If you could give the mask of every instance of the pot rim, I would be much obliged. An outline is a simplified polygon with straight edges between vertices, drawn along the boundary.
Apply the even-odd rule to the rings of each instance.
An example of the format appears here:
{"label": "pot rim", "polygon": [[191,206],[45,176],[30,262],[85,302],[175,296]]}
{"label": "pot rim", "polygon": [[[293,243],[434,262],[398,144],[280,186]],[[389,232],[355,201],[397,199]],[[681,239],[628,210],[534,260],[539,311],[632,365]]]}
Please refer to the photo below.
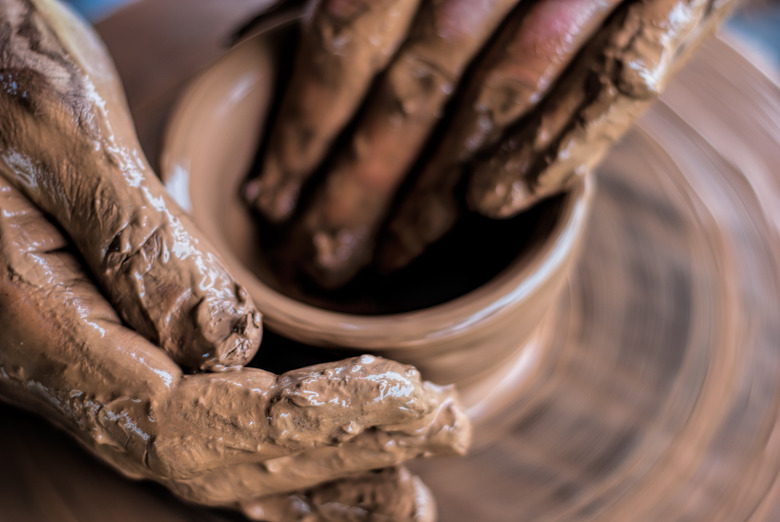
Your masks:
{"label": "pot rim", "polygon": [[[323,309],[294,299],[270,287],[246,267],[229,248],[219,248],[220,253],[230,268],[247,288],[264,316],[264,323],[278,333],[298,341],[314,345],[364,350],[379,349],[385,350],[414,349],[434,341],[438,344],[457,339],[476,329],[485,328],[512,312],[517,305],[531,301],[552,278],[565,278],[584,231],[594,189],[594,176],[589,172],[576,180],[563,199],[558,219],[551,230],[530,255],[521,255],[482,286],[446,302],[418,310],[374,315],[357,315]],[[270,53],[269,33],[263,33],[241,43],[206,70],[188,86],[173,112],[165,132],[161,165],[161,178],[178,203],[188,209],[190,185],[182,185],[182,179],[189,180],[193,169],[189,159],[192,155],[193,141],[187,139],[193,128],[198,128],[198,122],[213,122],[203,110],[200,101],[209,89],[215,89],[215,80],[230,72],[229,63],[242,59],[243,54]],[[233,89],[227,102],[235,108],[249,97],[255,95],[259,84],[249,85],[273,74],[270,69],[253,75],[237,75],[230,85],[240,80],[245,83],[240,90]],[[255,60],[259,67],[271,67],[274,60],[267,57],[263,60]],[[205,125],[211,133],[221,132],[219,127]],[[403,328],[387,328],[403,321]],[[222,246],[216,238],[210,237],[215,246]],[[180,169],[189,169],[183,177]]]}

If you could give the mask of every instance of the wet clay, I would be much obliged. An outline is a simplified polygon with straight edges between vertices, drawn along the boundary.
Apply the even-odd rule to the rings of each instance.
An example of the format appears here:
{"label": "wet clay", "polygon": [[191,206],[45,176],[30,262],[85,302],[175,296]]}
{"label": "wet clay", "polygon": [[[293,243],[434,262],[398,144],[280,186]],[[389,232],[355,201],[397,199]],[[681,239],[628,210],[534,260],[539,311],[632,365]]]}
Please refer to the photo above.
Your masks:
{"label": "wet clay", "polygon": [[310,20],[305,22],[290,85],[286,87],[282,107],[276,120],[265,157],[255,179],[246,187],[247,199],[273,221],[288,219],[296,206],[301,186],[310,176],[323,159],[334,141],[362,101],[375,75],[385,67],[401,44],[419,4],[419,0],[368,0],[345,2],[341,0],[325,0],[318,3]]}
{"label": "wet clay", "polygon": [[[607,151],[659,94],[674,71],[694,47],[737,2],[732,1],[713,6],[708,0],[639,0],[627,2],[584,0],[576,5],[549,0],[516,7],[511,3],[481,3],[466,13],[456,0],[422,6],[407,40],[374,86],[353,122],[323,167],[307,198],[303,198],[292,226],[281,231],[280,264],[298,272],[298,280],[311,280],[330,291],[351,282],[362,288],[370,278],[353,279],[376,256],[380,271],[387,273],[405,265],[450,230],[466,212],[464,198],[475,211],[492,218],[510,218],[553,194],[566,190],[575,178],[592,169]],[[293,175],[286,189],[274,166],[268,179],[269,200],[288,217],[298,202],[300,179]],[[398,188],[406,177],[417,178],[409,193]],[[305,141],[317,133],[299,132],[296,139]],[[262,182],[252,181],[250,192],[262,191]],[[389,218],[388,234],[378,236]],[[277,157],[273,149],[263,165]],[[345,90],[350,84],[330,82]],[[361,100],[365,91],[361,87],[355,93]],[[325,55],[339,53],[327,46]],[[305,76],[296,71],[292,81]]]}
{"label": "wet clay", "polygon": [[685,50],[693,47],[717,27],[717,23],[736,5],[737,1],[721,2],[715,11],[708,0],[641,0],[623,5],[585,48],[570,69],[535,112],[515,125],[497,148],[486,150],[471,169],[467,198],[470,206],[485,215],[498,218],[511,216],[563,188],[573,179],[596,166],[609,148],[651,104],[664,88],[671,76],[690,54]]}
{"label": "wet clay", "polygon": [[[563,197],[551,200],[518,219],[497,223],[483,218],[459,238],[454,237],[447,250],[435,252],[415,273],[398,274],[398,278],[375,278],[384,284],[355,289],[351,295],[340,294],[336,304],[331,296],[291,293],[291,286],[278,284],[261,261],[268,256],[267,235],[242,200],[239,191],[263,133],[261,124],[271,104],[270,86],[274,85],[276,47],[272,38],[259,37],[236,48],[197,79],[183,96],[168,129],[162,172],[164,182],[180,202],[192,210],[193,219],[214,244],[263,311],[267,330],[309,346],[306,356],[334,357],[333,349],[352,354],[369,352],[414,365],[433,382],[456,383],[467,405],[485,401],[490,409],[494,401],[466,395],[466,384],[495,369],[510,366],[506,361],[516,356],[565,281],[565,275],[575,262],[578,244],[586,222],[592,194],[592,183],[578,184]],[[294,347],[286,345],[279,350],[262,351],[258,358],[265,362],[271,352],[293,359]],[[472,241],[489,256],[467,255]],[[515,238],[515,242],[496,241],[490,230]],[[435,300],[443,296],[452,298],[445,303]],[[410,311],[409,304],[421,306]]]}
{"label": "wet clay", "polygon": [[[246,313],[252,326],[230,324],[228,342],[257,342],[259,320],[245,291],[230,278],[214,254],[210,253],[147,167],[135,143],[113,70],[93,34],[58,3],[18,1],[4,3],[2,14],[11,29],[0,33],[5,40],[0,107],[15,125],[6,125],[2,138],[3,176],[0,180],[0,324],[5,325],[0,360],[0,398],[36,412],[70,433],[85,447],[129,477],[157,480],[184,499],[208,505],[243,508],[249,516],[261,517],[264,503],[277,506],[285,502],[303,518],[312,506],[326,513],[325,503],[352,509],[351,489],[324,483],[355,478],[370,470],[393,467],[415,457],[464,454],[471,430],[452,388],[424,382],[415,368],[368,355],[276,375],[257,369],[184,375],[175,360],[125,325],[80,264],[99,254],[108,258],[97,278],[121,298],[136,296],[151,319],[162,310],[151,306],[174,294],[174,304],[186,310],[190,328],[202,337],[223,333],[223,313]],[[389,508],[391,519],[430,520],[433,512],[427,490],[406,471],[395,469],[365,478],[365,495],[376,499],[411,496]],[[234,349],[225,353],[198,352],[210,369],[242,363],[254,349]],[[185,365],[193,355],[164,346]],[[176,292],[182,277],[194,291]],[[58,218],[73,242],[48,219]],[[32,198],[45,209],[56,203],[49,216],[30,202]],[[77,238],[93,242],[85,251]]]}
{"label": "wet clay", "polygon": [[467,66],[519,0],[442,0],[434,2],[423,2],[408,37],[389,66],[370,93],[365,110],[358,115],[352,135],[337,152],[323,182],[291,231],[290,248],[301,251],[301,265],[308,275],[326,288],[335,288],[347,282],[370,260],[375,230],[384,218],[395,193],[434,129]]}
{"label": "wet clay", "polygon": [[3,3],[0,13],[7,26],[0,36],[3,53],[0,59],[0,114],[7,123],[0,134],[0,170],[3,176],[62,226],[119,312],[131,326],[164,349],[185,367],[218,370],[248,362],[258,349],[261,335],[260,315],[244,288],[229,275],[220,259],[162,187],[141,152],[113,66],[103,46],[88,27],[53,0],[16,0]]}
{"label": "wet clay", "polygon": [[[616,520],[730,519],[774,520],[780,501],[776,404],[780,398],[776,344],[777,292],[777,223],[776,128],[780,107],[777,88],[728,43],[712,39],[605,164],[585,252],[549,329],[558,334],[543,341],[548,363],[533,372],[523,393],[501,418],[480,432],[492,441],[464,461],[438,462],[421,472],[436,494],[442,519],[449,522],[559,520],[578,516]],[[3,515],[12,520],[36,522],[73,518],[84,521],[234,520],[233,515],[185,506],[140,483],[123,482],[62,441],[59,434],[9,408],[11,423],[0,432],[3,471],[0,475]],[[114,39],[118,48],[137,50],[137,38]],[[138,1],[153,13],[163,0]],[[159,81],[156,75],[141,75],[137,83]],[[194,9],[192,0],[181,1],[184,12]],[[139,71],[149,61],[138,57]]]}
{"label": "wet clay", "polygon": [[237,507],[373,469],[396,465],[413,457],[463,453],[468,445],[469,427],[452,390],[423,382],[415,368],[370,356],[292,371],[279,376],[255,368],[217,374],[183,375],[178,366],[155,346],[125,327],[93,285],[59,231],[8,182],[0,180],[0,196],[4,213],[0,221],[1,295],[5,304],[0,319],[6,326],[0,358],[0,393],[5,401],[35,411],[70,432],[80,443],[127,476],[159,481],[184,498],[207,505]]}
{"label": "wet clay", "polygon": [[462,180],[466,165],[480,150],[500,142],[506,128],[537,106],[580,49],[620,2],[616,0],[543,0],[528,4],[513,12],[464,82],[463,93],[458,97],[451,118],[445,125],[435,151],[418,175],[411,173],[416,179],[391,217],[387,232],[379,242],[376,262],[385,274],[397,270],[421,255],[428,245],[439,239],[453,227],[464,212],[455,188]]}

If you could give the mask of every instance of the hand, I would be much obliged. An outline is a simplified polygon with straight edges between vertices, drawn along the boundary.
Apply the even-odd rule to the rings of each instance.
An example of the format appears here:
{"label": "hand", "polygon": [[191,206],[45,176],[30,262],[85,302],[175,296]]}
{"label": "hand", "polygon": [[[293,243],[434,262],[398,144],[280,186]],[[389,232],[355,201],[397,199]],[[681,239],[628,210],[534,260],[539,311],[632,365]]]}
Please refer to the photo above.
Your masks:
{"label": "hand", "polygon": [[[466,206],[489,217],[502,218],[513,216],[546,197],[561,191],[594,165],[660,91],[684,52],[709,31],[736,1],[684,0],[533,0],[422,0],[320,0],[304,31],[290,85],[273,128],[260,172],[245,187],[249,201],[273,222],[292,219],[293,241],[306,251],[298,256],[305,270],[323,286],[341,286],[373,258],[378,231],[387,223],[385,243],[378,246],[378,261],[385,270],[401,268],[452,227]],[[322,186],[312,190],[312,197],[298,200],[302,187],[315,172],[323,171]],[[408,192],[398,196],[399,186],[411,175]]]}
{"label": "hand", "polygon": [[[297,370],[279,376],[260,370],[239,368],[258,349],[260,314],[183,212],[167,197],[139,150],[112,65],[92,31],[54,0],[9,0],[0,4],[0,17],[6,29],[0,33],[0,114],[0,320],[4,334],[0,346],[0,399],[39,412],[74,435],[87,448],[128,476],[156,480],[186,499],[210,505],[244,508],[250,516],[272,520],[329,518],[333,511],[367,510],[394,520],[423,520],[431,517],[425,487],[398,465],[413,457],[464,453],[470,430],[452,390],[423,382],[414,368],[369,356]],[[179,366],[233,372],[185,374]],[[363,502],[353,492],[361,491],[374,502]]]}
{"label": "hand", "polygon": [[3,2],[0,16],[9,29],[0,35],[3,52],[0,64],[2,131],[0,135],[0,169],[8,181],[60,225],[115,308],[132,328],[163,348],[183,367],[220,370],[248,362],[257,351],[261,335],[260,315],[244,289],[229,274],[206,240],[197,232],[188,217],[171,200],[141,154],[117,76],[105,50],[95,34],[54,0]]}

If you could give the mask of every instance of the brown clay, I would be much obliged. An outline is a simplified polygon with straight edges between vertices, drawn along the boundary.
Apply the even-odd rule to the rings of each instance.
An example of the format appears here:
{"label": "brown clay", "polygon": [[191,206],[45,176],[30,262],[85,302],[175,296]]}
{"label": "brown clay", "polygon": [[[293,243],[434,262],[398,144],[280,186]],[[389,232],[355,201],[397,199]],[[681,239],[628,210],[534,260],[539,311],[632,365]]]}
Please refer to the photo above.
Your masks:
{"label": "brown clay", "polygon": [[[72,435],[79,443],[126,476],[157,481],[184,499],[202,504],[243,509],[248,516],[261,517],[263,503],[285,503],[301,517],[309,510],[289,496],[295,492],[324,517],[332,507],[350,512],[361,507],[399,519],[429,521],[434,515],[429,494],[420,481],[401,469],[363,476],[363,492],[377,504],[356,502],[351,487],[339,486],[339,479],[352,483],[371,470],[394,467],[415,457],[464,454],[469,443],[471,429],[452,388],[423,382],[415,368],[369,355],[277,374],[257,369],[188,374],[165,352],[126,326],[93,283],[72,243],[28,197],[45,205],[60,204],[52,210],[68,229],[85,235],[91,222],[96,226],[85,259],[99,251],[103,232],[130,212],[130,220],[108,245],[108,264],[120,269],[99,274],[122,297],[139,297],[151,317],[167,304],[159,302],[186,276],[200,271],[207,279],[187,280],[177,304],[194,293],[201,301],[224,299],[224,277],[243,305],[252,306],[250,297],[229,276],[213,252],[198,249],[198,235],[151,175],[134,140],[114,73],[94,34],[60,4],[47,0],[17,0],[2,5],[5,32],[1,107],[11,119],[3,127],[1,156],[4,177],[0,177],[0,316],[4,334],[0,349],[0,399],[40,414]],[[252,352],[201,354],[210,369],[243,363]],[[194,315],[198,323],[187,325],[198,335],[209,335],[210,321],[221,321],[220,309]],[[138,229],[152,230],[138,251],[132,251]],[[164,347],[186,364],[192,355]],[[130,294],[123,276],[136,283],[137,294]],[[151,293],[152,283],[166,290],[163,296]],[[259,334],[259,318],[255,311],[249,315]],[[378,507],[398,497],[404,501]],[[94,183],[98,192],[86,191]]]}
{"label": "brown clay", "polygon": [[374,469],[393,466],[416,456],[462,454],[470,441],[468,423],[457,404],[453,390],[422,382],[416,369],[372,356],[294,370],[279,376],[255,368],[217,374],[183,375],[179,367],[155,346],[124,326],[90,281],[59,231],[11,185],[0,179],[0,195],[4,212],[0,222],[0,294],[3,300],[0,321],[6,326],[0,357],[0,395],[4,400],[36,412],[70,432],[80,443],[127,476],[157,480],[182,497],[203,504],[236,508],[268,497],[311,488],[328,481]]}
{"label": "brown clay", "polygon": [[246,189],[248,199],[271,220],[279,221],[289,218],[296,206],[300,188],[323,159],[334,140],[359,106],[375,75],[385,67],[405,37],[420,0],[345,1],[341,0],[325,0],[318,3],[310,20],[305,23],[290,85],[285,92],[283,104],[273,129],[267,151],[256,179],[250,181]]}
{"label": "brown clay", "polygon": [[624,5],[587,45],[575,64],[535,112],[517,124],[501,145],[484,153],[471,170],[467,198],[470,206],[485,215],[500,218],[512,216],[545,197],[560,191],[573,179],[594,167],[609,149],[661,92],[676,69],[682,65],[686,47],[692,47],[716,28],[717,24],[737,2],[722,2],[718,11],[710,12],[710,1],[643,0]]}
{"label": "brown clay", "polygon": [[437,0],[423,3],[409,36],[371,94],[370,103],[358,118],[355,131],[345,148],[337,153],[333,166],[328,169],[324,185],[316,194],[297,225],[292,242],[295,248],[302,248],[305,270],[325,287],[337,287],[350,279],[369,261],[374,231],[383,218],[399,185],[423,147],[468,64],[519,0]]}
{"label": "brown clay", "polygon": [[248,362],[257,351],[261,335],[260,315],[244,288],[229,275],[218,256],[162,187],[140,150],[120,86],[107,53],[91,29],[53,0],[15,0],[2,3],[0,15],[9,28],[0,35],[2,79],[0,112],[7,123],[0,134],[0,173],[62,226],[123,318],[135,329],[160,346],[186,367],[217,370]]}
{"label": "brown clay", "polygon": [[434,155],[427,163],[391,219],[387,237],[382,238],[378,262],[385,273],[400,268],[421,254],[425,248],[452,228],[463,209],[455,190],[468,162],[481,150],[499,142],[506,128],[533,109],[544,97],[583,45],[599,27],[620,1],[614,0],[545,0],[532,3],[529,7],[517,10],[481,59],[476,70],[466,80],[467,85]]}
{"label": "brown clay", "polygon": [[[778,88],[729,45],[713,40],[614,153],[601,172],[601,188],[583,258],[540,341],[546,357],[527,377],[522,394],[483,438],[483,447],[467,460],[441,464],[422,472],[435,489],[444,520],[557,520],[576,517],[611,520],[641,519],[774,520],[780,501],[776,478],[780,463],[780,446],[777,439],[778,363],[775,351],[778,284],[777,275],[777,180],[772,171],[777,148]],[[224,520],[223,514],[198,511],[157,496],[137,483],[121,483],[59,440],[59,434],[17,417],[11,428],[0,431],[0,450],[6,473],[0,474],[3,511],[15,520],[105,520],[107,515],[120,520],[182,520]]]}

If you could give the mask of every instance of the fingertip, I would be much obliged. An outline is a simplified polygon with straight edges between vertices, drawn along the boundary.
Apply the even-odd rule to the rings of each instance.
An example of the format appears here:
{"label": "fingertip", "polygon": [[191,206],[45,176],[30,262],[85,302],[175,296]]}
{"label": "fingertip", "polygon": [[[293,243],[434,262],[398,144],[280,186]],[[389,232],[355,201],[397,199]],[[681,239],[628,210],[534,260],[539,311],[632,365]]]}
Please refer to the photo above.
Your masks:
{"label": "fingertip", "polygon": [[450,430],[451,434],[451,446],[456,456],[463,456],[467,454],[471,445],[473,437],[473,427],[469,418],[465,410],[457,399],[448,405],[452,416],[452,422]]}
{"label": "fingertip", "polygon": [[295,211],[300,188],[299,184],[291,181],[280,181],[284,178],[279,172],[275,162],[269,160],[265,162],[262,175],[245,183],[242,190],[244,199],[250,207],[256,210],[272,223],[281,223],[289,219]]}
{"label": "fingertip", "polygon": [[204,348],[199,369],[209,371],[225,371],[238,368],[248,363],[255,355],[262,339],[262,317],[247,297],[241,298],[243,292],[238,292],[238,306],[226,306],[225,302],[205,299],[196,307],[195,316],[197,335],[201,342],[197,344]]}
{"label": "fingertip", "polygon": [[269,194],[266,199],[262,201],[262,209],[267,218],[276,223],[280,223],[289,220],[295,211],[300,190],[300,185],[296,182],[290,181],[280,182],[273,194]]}
{"label": "fingertip", "polygon": [[305,272],[320,286],[327,289],[335,289],[343,286],[353,279],[368,262],[368,243],[367,230],[344,227],[334,231],[318,230],[310,235],[304,231],[301,242],[305,242],[309,255],[304,257],[309,259],[303,265]]}
{"label": "fingertip", "polygon": [[467,193],[467,203],[471,209],[487,217],[495,219],[507,219],[529,208],[539,199],[525,180],[496,180],[492,179],[479,182],[472,182]]}
{"label": "fingertip", "polygon": [[471,422],[464,408],[454,385],[438,385],[425,381],[425,388],[435,405],[427,422],[426,435],[429,456],[462,456],[467,453],[472,441],[472,429]]}

